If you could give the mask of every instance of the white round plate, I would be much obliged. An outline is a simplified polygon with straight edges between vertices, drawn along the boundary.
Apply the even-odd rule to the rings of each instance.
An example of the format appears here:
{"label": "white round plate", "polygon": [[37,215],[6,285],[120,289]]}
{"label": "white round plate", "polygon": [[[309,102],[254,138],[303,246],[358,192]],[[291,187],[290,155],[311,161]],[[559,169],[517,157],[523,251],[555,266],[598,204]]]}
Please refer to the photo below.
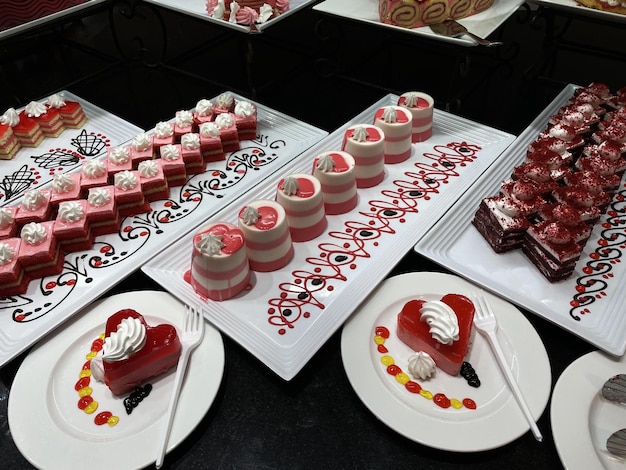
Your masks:
{"label": "white round plate", "polygon": [[624,470],[625,462],[612,456],[606,449],[606,441],[613,432],[626,427],[626,407],[604,399],[601,394],[602,385],[615,374],[626,373],[626,359],[613,357],[598,351],[594,351],[581,357],[568,366],[559,378],[555,386],[551,403],[551,422],[554,441],[561,461],[567,470],[600,468]]}
{"label": "white round plate", "polygon": [[[150,327],[165,322],[175,325],[180,333],[185,306],[164,291],[138,291],[119,294],[103,299],[84,310],[61,330],[35,347],[22,363],[16,375],[10,391],[8,406],[8,420],[12,436],[20,452],[36,467],[47,469],[88,468],[92,470],[117,468],[138,469],[155,462],[160,431],[165,424],[164,417],[173,386],[175,367],[164,375],[151,381],[152,391],[130,414],[126,413],[122,397],[115,397],[106,386],[92,379],[89,385],[94,389],[91,395],[98,403],[98,409],[91,415],[78,408],[79,395],[74,388],[92,343],[103,332],[107,318],[120,309],[131,308],[142,314]],[[174,419],[168,449],[172,450],[188,436],[206,414],[216,395],[223,376],[225,359],[223,342],[220,332],[206,324],[203,342],[192,353]],[[120,419],[115,426],[95,424],[94,417],[102,411],[109,411]]]}
{"label": "white round plate", "polygon": [[[480,388],[471,387],[462,376],[453,377],[438,369],[433,378],[425,381],[415,380],[423,389],[433,395],[442,394],[459,406],[443,408],[421,394],[409,392],[393,375],[389,374],[381,360],[382,355],[391,356],[398,367],[408,374],[408,358],[415,352],[396,337],[396,317],[407,301],[418,298],[435,299],[451,292],[469,296],[480,293],[490,302],[497,316],[500,328],[498,335],[510,365],[535,419],[539,418],[548,403],[551,385],[551,370],[545,347],[533,327],[516,307],[458,277],[429,271],[399,275],[388,279],[380,285],[349,319],[342,332],[342,357],[348,378],[359,397],[375,416],[392,429],[410,439],[431,447],[450,451],[469,452],[491,449],[509,443],[529,430],[529,426],[508,387],[487,341],[474,329],[471,348],[466,360],[473,366],[481,382]],[[381,326],[388,328],[389,336],[384,343],[387,352],[380,352],[375,341],[376,329]],[[475,409],[461,405],[467,397],[476,403]]]}

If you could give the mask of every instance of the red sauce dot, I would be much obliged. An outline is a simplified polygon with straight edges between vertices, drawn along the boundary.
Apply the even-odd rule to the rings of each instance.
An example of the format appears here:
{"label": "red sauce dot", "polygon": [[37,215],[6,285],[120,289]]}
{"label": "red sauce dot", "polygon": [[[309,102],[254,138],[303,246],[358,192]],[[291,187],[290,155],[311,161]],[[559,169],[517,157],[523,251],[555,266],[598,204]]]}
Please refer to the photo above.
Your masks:
{"label": "red sauce dot", "polygon": [[100,338],[98,338],[92,342],[91,351],[96,351],[96,352],[101,350],[103,346],[104,342],[104,340]]}
{"label": "red sauce dot", "polygon": [[349,243],[344,243],[343,246],[345,248],[349,248]]}
{"label": "red sauce dot", "polygon": [[90,378],[88,377],[82,377],[77,381],[75,385],[75,389],[76,391],[80,390],[85,387],[88,386],[90,382]]}
{"label": "red sauce dot", "polygon": [[409,392],[417,394],[418,393],[422,390],[422,387],[417,383],[413,381],[408,381],[405,385],[405,387]]}
{"label": "red sauce dot", "polygon": [[46,284],[46,289],[49,290],[50,290],[56,287],[57,283],[55,281],[51,281],[47,283]]}
{"label": "red sauce dot", "polygon": [[310,312],[304,312],[303,315],[304,318],[309,318],[310,316]]}
{"label": "red sauce dot", "polygon": [[85,362],[82,367],[82,370],[90,370],[91,362],[90,360],[89,360]]}
{"label": "red sauce dot", "polygon": [[89,404],[93,402],[93,398],[89,395],[85,396],[84,396],[79,399],[77,404],[79,409],[84,410]]}
{"label": "red sauce dot", "polygon": [[286,333],[285,329],[279,329],[278,332],[279,335],[284,335]]}
{"label": "red sauce dot", "polygon": [[334,286],[330,285],[327,290],[329,291],[333,291],[334,290]]}
{"label": "red sauce dot", "polygon": [[441,393],[438,393],[434,395],[433,400],[437,405],[443,408],[447,408],[450,407],[450,401],[447,397],[447,396]]}
{"label": "red sauce dot", "polygon": [[392,364],[387,367],[387,373],[393,376],[397,375],[398,373],[402,372],[401,368],[394,364]]}
{"label": "red sauce dot", "polygon": [[321,272],[321,268],[318,267],[313,270],[317,273]]}
{"label": "red sauce dot", "polygon": [[348,267],[352,270],[353,270],[357,268],[357,265],[356,264],[352,264]]}
{"label": "red sauce dot", "polygon": [[112,414],[111,412],[106,411],[100,413],[95,416],[94,421],[96,425],[103,425],[107,423],[109,418],[113,415]]}
{"label": "red sauce dot", "polygon": [[389,338],[390,334],[390,333],[387,327],[383,326],[378,326],[377,328],[376,326],[375,332],[376,336],[379,336],[386,339],[387,338]]}
{"label": "red sauce dot", "polygon": [[274,314],[276,310],[274,310],[276,309],[272,307],[268,309],[268,314]]}
{"label": "red sauce dot", "polygon": [[477,406],[473,399],[468,398],[466,398],[462,400],[463,405],[467,408],[470,409],[476,409]]}
{"label": "red sauce dot", "polygon": [[285,292],[281,292],[280,296],[282,297],[280,298],[285,298],[287,297],[287,293]]}
{"label": "red sauce dot", "polygon": [[384,354],[388,352],[388,350],[383,344],[379,344],[377,347],[378,352],[382,354]]}

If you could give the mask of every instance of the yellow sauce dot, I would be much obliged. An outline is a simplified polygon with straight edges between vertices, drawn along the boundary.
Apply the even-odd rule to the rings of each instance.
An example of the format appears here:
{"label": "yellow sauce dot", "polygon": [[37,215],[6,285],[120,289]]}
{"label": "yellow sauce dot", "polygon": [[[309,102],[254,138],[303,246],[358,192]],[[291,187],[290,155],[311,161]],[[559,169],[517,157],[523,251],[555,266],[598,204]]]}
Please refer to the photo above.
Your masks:
{"label": "yellow sauce dot", "polygon": [[89,396],[93,391],[93,389],[91,387],[87,386],[85,387],[84,387],[79,390],[78,389],[78,394],[80,397]]}
{"label": "yellow sauce dot", "polygon": [[99,339],[100,339],[104,340],[105,338],[106,333],[102,333],[99,335]]}
{"label": "yellow sauce dot", "polygon": [[392,356],[385,355],[383,356],[380,359],[382,363],[383,364],[386,366],[393,365],[395,362]]}
{"label": "yellow sauce dot", "polygon": [[450,401],[451,406],[456,409],[459,409],[463,407],[463,405],[461,401],[455,398],[451,398]]}
{"label": "yellow sauce dot", "polygon": [[79,378],[90,377],[92,375],[90,370],[81,370],[81,372],[79,374]]}
{"label": "yellow sauce dot", "polygon": [[384,344],[385,340],[386,339],[380,336],[375,336],[374,339],[375,344],[379,345]]}
{"label": "yellow sauce dot", "polygon": [[401,372],[395,375],[396,381],[403,385],[407,383],[410,379],[410,378],[406,373],[402,372]]}
{"label": "yellow sauce dot", "polygon": [[432,399],[433,397],[433,393],[427,390],[423,389],[419,391],[420,395],[427,399]]}
{"label": "yellow sauce dot", "polygon": [[86,355],[86,359],[88,360],[92,360],[97,354],[97,352],[96,351],[92,351]]}
{"label": "yellow sauce dot", "polygon": [[119,421],[119,417],[115,416],[111,416],[107,421],[107,424],[112,427],[116,425]]}
{"label": "yellow sauce dot", "polygon": [[83,411],[88,414],[91,414],[97,410],[98,406],[98,402],[96,401],[92,401],[90,404],[85,407]]}

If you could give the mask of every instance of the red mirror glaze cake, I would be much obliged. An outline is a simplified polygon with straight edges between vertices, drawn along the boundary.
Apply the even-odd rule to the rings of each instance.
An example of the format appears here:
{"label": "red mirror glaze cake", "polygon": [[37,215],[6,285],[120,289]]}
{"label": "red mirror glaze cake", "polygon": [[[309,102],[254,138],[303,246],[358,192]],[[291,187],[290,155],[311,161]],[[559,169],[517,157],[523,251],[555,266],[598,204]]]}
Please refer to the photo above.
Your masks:
{"label": "red mirror glaze cake", "polygon": [[408,346],[416,352],[424,352],[431,356],[437,366],[445,372],[453,376],[459,373],[465,357],[469,349],[474,315],[474,304],[466,297],[459,294],[446,294],[438,301],[430,301],[422,299],[417,299],[407,302],[398,315],[397,324],[397,335]]}
{"label": "red mirror glaze cake", "polygon": [[124,309],[117,312],[107,319],[105,333],[105,340],[101,355],[92,361],[91,366],[92,373],[97,380],[102,379],[114,395],[121,395],[131,392],[140,384],[146,380],[159,375],[165,372],[177,364],[181,351],[181,344],[175,327],[170,324],[161,324],[154,326],[149,326],[142,315],[133,309]]}

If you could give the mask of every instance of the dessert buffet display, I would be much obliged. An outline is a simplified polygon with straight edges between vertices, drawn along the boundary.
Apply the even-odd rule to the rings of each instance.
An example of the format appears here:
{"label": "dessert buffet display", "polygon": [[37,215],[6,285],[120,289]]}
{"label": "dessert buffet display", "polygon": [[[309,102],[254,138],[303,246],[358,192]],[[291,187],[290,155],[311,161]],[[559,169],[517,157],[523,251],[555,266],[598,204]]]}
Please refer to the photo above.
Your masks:
{"label": "dessert buffet display", "polygon": [[[367,109],[261,184],[247,192],[238,202],[216,213],[207,223],[238,225],[244,208],[261,200],[276,201],[283,207],[293,249],[293,256],[289,261],[268,250],[255,261],[276,262],[276,269],[269,271],[252,270],[249,284],[236,295],[221,301],[213,300],[194,287],[198,283],[207,283],[207,279],[196,275],[191,262],[196,263],[198,242],[196,234],[188,234],[142,267],[143,271],[186,303],[204,307],[208,320],[240,343],[281,377],[290,381],[341,324],[354,308],[377,284],[414,243],[415,239],[424,235],[436,221],[514,139],[511,135],[435,110],[431,136],[427,141],[410,144],[411,154],[399,163],[384,163],[384,132],[373,124],[380,109],[388,108],[396,112],[399,96],[389,95]],[[349,153],[354,159],[354,175],[344,175],[347,182],[345,200],[350,201],[355,183],[358,202],[351,210],[352,201],[337,211],[325,212],[325,195],[343,193],[321,185],[314,172],[334,170],[342,174],[351,168],[351,160],[341,158],[341,152]],[[288,253],[290,245],[287,241],[275,243]],[[244,243],[248,243],[248,233],[244,229]],[[406,134],[411,140],[412,126]],[[223,242],[222,251],[231,243]],[[258,248],[258,239],[251,242]]]}
{"label": "dessert buffet display", "polygon": [[387,24],[395,25],[407,28],[412,28],[441,23],[447,20],[456,20],[468,17],[486,10],[493,5],[494,0],[424,0],[415,2],[411,0],[379,0],[379,6],[378,10],[380,21]]}
{"label": "dessert buffet display", "polygon": [[[570,331],[610,353],[621,355],[626,349],[625,320],[621,311],[624,293],[623,265],[620,261],[624,250],[624,178],[626,141],[623,121],[624,90],[612,92],[601,83],[583,87],[569,85],[497,161],[474,186],[416,247],[417,251]],[[434,237],[443,230],[449,235],[444,239]]]}
{"label": "dessert buffet display", "polygon": [[[183,326],[185,307],[170,295],[157,291],[137,291],[110,296],[89,306],[84,315],[71,322],[35,347],[23,361],[12,384],[8,402],[8,420],[14,442],[22,454],[37,468],[62,469],[70,462],[89,461],[89,468],[143,468],[155,461],[157,441],[166,418],[166,411],[174,383],[174,369],[163,372],[178,360],[180,344],[177,340]],[[176,447],[197,427],[216,397],[224,370],[224,347],[220,332],[206,324],[203,340],[192,355],[174,418],[168,449]],[[107,455],[99,460],[95,455]]]}
{"label": "dessert buffet display", "polygon": [[[0,272],[1,311],[0,358],[6,362],[135,270],[145,261],[183,235],[201,224],[214,212],[227,205],[289,162],[324,136],[325,132],[294,120],[226,91],[213,100],[202,99],[195,108],[179,110],[170,120],[157,122],[150,132],[134,132],[127,144],[106,142],[99,158],[74,162],[74,172],[53,171],[48,185],[37,184],[25,192],[22,199],[1,207]],[[256,136],[252,140],[240,139],[236,122],[243,122],[242,137]],[[96,121],[90,118],[87,125]]]}
{"label": "dessert buffet display", "polygon": [[[487,340],[472,329],[473,305],[470,298],[483,292],[474,285],[456,276],[431,272],[401,274],[390,278],[380,284],[346,322],[341,337],[342,358],[349,381],[359,397],[378,419],[405,437],[431,447],[461,452],[473,452],[495,448],[512,441],[528,431],[529,427],[500,371]],[[501,299],[487,294],[496,314],[507,360],[510,364],[535,419],[541,415],[547,404],[551,386],[551,370],[545,347],[533,327],[517,309]]]}

